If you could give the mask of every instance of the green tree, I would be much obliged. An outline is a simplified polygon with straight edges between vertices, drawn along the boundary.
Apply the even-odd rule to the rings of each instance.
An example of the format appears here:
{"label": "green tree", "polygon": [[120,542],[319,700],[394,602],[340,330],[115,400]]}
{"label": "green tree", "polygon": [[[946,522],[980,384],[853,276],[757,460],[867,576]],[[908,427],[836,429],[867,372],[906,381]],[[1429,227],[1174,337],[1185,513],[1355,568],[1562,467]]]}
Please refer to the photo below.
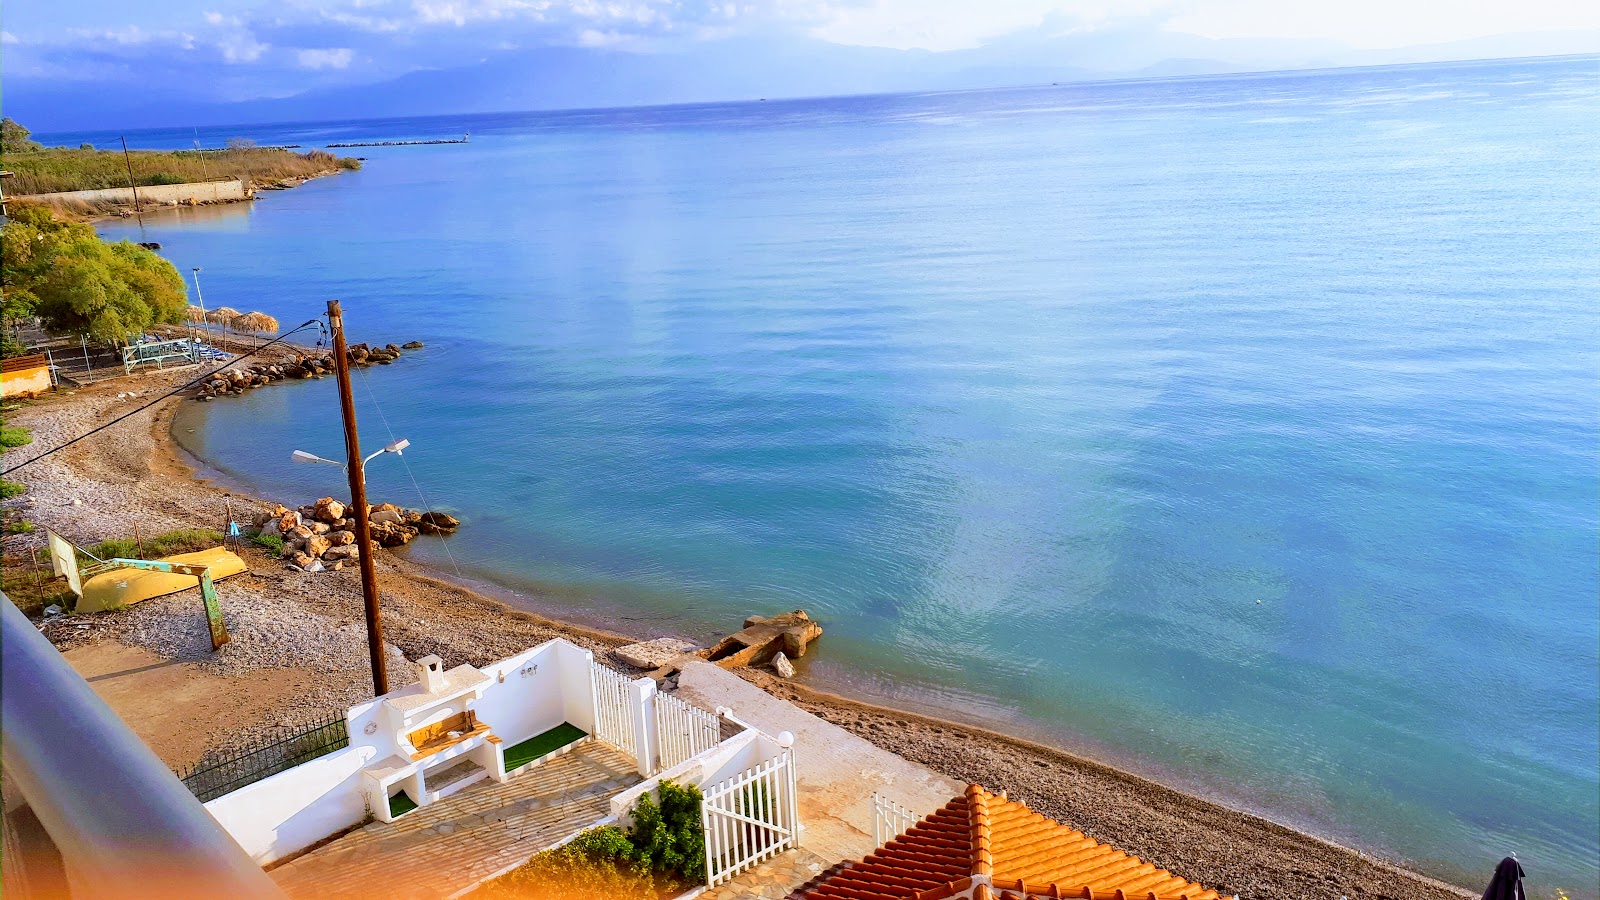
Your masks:
{"label": "green tree", "polygon": [[0,119],[0,153],[11,153],[37,151],[43,149],[40,144],[30,139],[30,130],[8,117]]}
{"label": "green tree", "polygon": [[100,239],[91,226],[55,220],[48,210],[23,206],[5,227],[0,243],[0,284],[4,287],[6,319],[38,314],[47,329],[59,333],[83,333],[102,343],[114,344],[127,341],[157,322],[180,322],[186,303],[186,285],[171,263],[148,250],[126,241],[112,245]]}

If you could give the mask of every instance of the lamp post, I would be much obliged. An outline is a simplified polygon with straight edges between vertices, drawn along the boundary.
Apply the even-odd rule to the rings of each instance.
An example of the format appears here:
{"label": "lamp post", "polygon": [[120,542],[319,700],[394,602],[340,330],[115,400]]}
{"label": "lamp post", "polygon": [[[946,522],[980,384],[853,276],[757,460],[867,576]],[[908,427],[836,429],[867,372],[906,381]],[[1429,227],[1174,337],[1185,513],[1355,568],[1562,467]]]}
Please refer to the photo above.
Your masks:
{"label": "lamp post", "polygon": [[[206,311],[201,290],[199,276],[201,269],[200,267],[192,267],[192,276],[195,284],[197,301],[199,306],[202,311],[202,319],[200,324],[205,324],[205,315]],[[191,338],[193,341],[194,335],[194,330],[191,326]],[[198,360],[198,351],[196,350],[197,357]]]}
{"label": "lamp post", "polygon": [[192,267],[192,274],[196,289],[196,296],[203,314],[206,312],[199,279],[200,267]]}
{"label": "lamp post", "polygon": [[[373,544],[370,537],[370,524],[365,492],[364,467],[367,462],[386,453],[402,454],[410,440],[400,439],[365,457],[360,457],[354,434],[353,409],[346,407],[347,436],[351,452],[350,462],[343,463],[298,449],[291,452],[291,459],[297,462],[330,464],[346,471],[351,487],[357,545],[360,549],[357,559],[362,581],[370,660],[375,696],[382,696],[388,692],[388,685],[375,567],[372,555]],[[343,353],[342,329],[336,344],[336,353]],[[341,383],[341,398],[347,396],[348,384],[347,379]],[[346,368],[342,374],[348,379],[348,372]]]}
{"label": "lamp post", "polygon": [[[296,450],[291,452],[291,459],[296,462],[317,463],[328,464],[337,466],[348,471],[348,464],[316,455],[303,450]],[[391,453],[402,455],[404,449],[409,447],[409,439],[400,439],[361,459],[363,465],[382,454]]]}

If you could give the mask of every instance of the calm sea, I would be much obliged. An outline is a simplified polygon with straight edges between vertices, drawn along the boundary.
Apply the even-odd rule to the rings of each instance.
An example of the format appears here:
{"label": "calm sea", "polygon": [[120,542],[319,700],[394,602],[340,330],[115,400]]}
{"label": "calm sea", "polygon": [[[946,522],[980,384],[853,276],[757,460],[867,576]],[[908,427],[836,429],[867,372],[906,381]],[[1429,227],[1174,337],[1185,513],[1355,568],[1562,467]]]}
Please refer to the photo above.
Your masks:
{"label": "calm sea", "polygon": [[[184,271],[200,265],[205,301],[302,323],[338,297],[355,340],[426,341],[427,349],[357,378],[364,446],[409,437],[412,449],[372,464],[375,497],[456,511],[467,523],[450,544],[419,540],[416,554],[515,589],[547,593],[566,613],[703,638],[737,627],[745,613],[806,608],[829,628],[807,670],[815,682],[1039,735],[1476,887],[1516,851],[1539,897],[1600,895],[1600,659],[1597,378],[1600,368],[1600,62],[1582,59],[1135,82],[925,95],[203,130],[206,145],[239,135],[270,143],[447,137],[471,130],[471,144],[365,149],[366,167],[236,208],[146,219],[143,230]],[[271,496],[303,502],[342,489],[338,469],[290,464],[290,451],[341,452],[334,382],[318,380],[186,409],[179,437],[226,475]],[[128,135],[136,146],[187,146],[196,135],[183,130]],[[131,221],[103,228],[116,239],[141,234]]]}

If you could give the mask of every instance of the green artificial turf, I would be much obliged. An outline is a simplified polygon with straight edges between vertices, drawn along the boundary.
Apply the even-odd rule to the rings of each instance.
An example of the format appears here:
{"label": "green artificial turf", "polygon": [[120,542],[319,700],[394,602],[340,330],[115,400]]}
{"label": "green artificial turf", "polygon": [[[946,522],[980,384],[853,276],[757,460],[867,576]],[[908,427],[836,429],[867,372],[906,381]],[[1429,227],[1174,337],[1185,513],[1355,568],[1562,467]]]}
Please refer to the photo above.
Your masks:
{"label": "green artificial turf", "polygon": [[403,790],[389,798],[389,809],[391,818],[396,818],[417,808],[417,804],[410,797],[408,793]]}
{"label": "green artificial turf", "polygon": [[508,772],[587,736],[585,732],[570,723],[564,723],[559,726],[515,745],[505,750],[504,757],[505,768]]}

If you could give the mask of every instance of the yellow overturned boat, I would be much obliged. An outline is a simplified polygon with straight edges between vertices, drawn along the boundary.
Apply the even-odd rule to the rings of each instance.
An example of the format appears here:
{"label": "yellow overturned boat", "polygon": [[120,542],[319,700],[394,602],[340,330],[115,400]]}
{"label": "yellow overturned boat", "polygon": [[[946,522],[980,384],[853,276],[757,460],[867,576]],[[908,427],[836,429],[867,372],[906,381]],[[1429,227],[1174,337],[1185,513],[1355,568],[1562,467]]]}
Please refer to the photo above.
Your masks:
{"label": "yellow overturned boat", "polygon": [[[85,613],[119,609],[132,604],[196,587],[200,579],[192,575],[119,567],[93,576],[83,581],[81,597],[74,612]],[[211,579],[215,581],[246,571],[246,565],[240,557],[222,547],[162,557],[159,562],[189,566],[209,567]]]}

